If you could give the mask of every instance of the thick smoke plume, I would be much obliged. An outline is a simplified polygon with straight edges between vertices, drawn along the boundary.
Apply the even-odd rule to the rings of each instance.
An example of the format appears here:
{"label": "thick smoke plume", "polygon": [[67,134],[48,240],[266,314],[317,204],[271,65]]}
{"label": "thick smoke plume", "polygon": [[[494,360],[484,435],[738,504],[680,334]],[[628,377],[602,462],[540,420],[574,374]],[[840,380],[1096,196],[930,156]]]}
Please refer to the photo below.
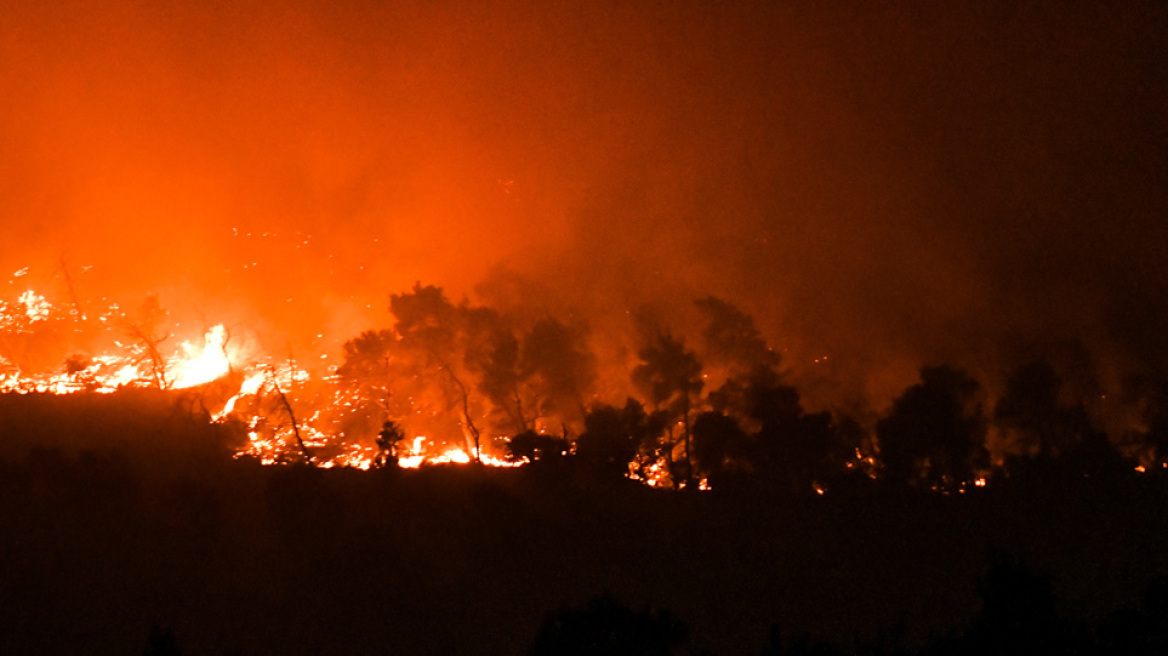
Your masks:
{"label": "thick smoke plume", "polygon": [[389,323],[388,297],[422,281],[500,308],[534,306],[600,334],[648,311],[683,333],[701,318],[692,300],[716,295],[752,315],[811,405],[878,412],[915,379],[922,363],[963,366],[996,392],[1016,364],[1047,357],[1065,379],[1105,395],[1132,374],[1168,371],[1165,230],[1168,11],[1158,2],[1127,3],[1123,8],[1067,6],[1057,2],[770,3],[423,3],[33,3],[7,3],[0,29],[0,268],[9,293],[33,284],[82,304],[107,296],[134,307],[153,292],[178,321],[231,324],[270,351],[340,360],[344,341]]}

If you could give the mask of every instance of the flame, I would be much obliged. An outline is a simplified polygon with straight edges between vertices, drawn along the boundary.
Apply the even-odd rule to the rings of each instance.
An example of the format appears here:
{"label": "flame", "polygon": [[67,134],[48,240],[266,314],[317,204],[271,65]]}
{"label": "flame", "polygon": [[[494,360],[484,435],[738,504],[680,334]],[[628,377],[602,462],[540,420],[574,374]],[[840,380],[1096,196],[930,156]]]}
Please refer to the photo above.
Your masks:
{"label": "flame", "polygon": [[19,298],[19,302],[25,306],[25,315],[30,323],[47,320],[51,312],[52,306],[44,297],[31,290],[23,293]]}
{"label": "flame", "polygon": [[197,386],[216,380],[228,374],[232,366],[226,350],[227,338],[226,329],[220,324],[211,328],[204,336],[204,342],[201,348],[186,341],[181,344],[183,355],[174,366],[173,387],[179,389]]}
{"label": "flame", "polygon": [[[431,456],[426,453],[426,446],[427,438],[423,436],[417,436],[412,441],[411,447],[405,456],[399,457],[398,466],[402,468],[417,469],[424,465],[455,464],[470,464],[474,459],[466,450],[459,448],[450,448],[437,455]],[[508,461],[502,458],[487,454],[481,454],[479,462],[485,466],[510,468],[522,466],[526,463]]]}
{"label": "flame", "polygon": [[[125,387],[165,387],[179,393],[239,373],[239,387],[218,408],[208,408],[214,422],[241,422],[246,426],[247,444],[235,456],[251,456],[268,465],[308,460],[316,467],[372,469],[383,454],[374,446],[356,441],[362,438],[348,435],[342,420],[358,406],[350,391],[336,385],[336,376],[316,377],[290,359],[280,363],[259,359],[246,359],[238,348],[227,348],[231,335],[222,323],[203,332],[201,340],[182,341],[173,353],[160,353],[162,376],[149,369],[156,364],[142,360],[140,344],[125,341],[125,312],[115,303],[107,301],[104,309],[91,302],[91,313],[59,310],[46,296],[29,289],[17,297],[0,300],[0,393],[109,393]],[[436,443],[424,436],[415,436],[408,450],[398,452],[397,467],[416,468],[426,465],[464,465],[475,463],[492,467],[521,467],[526,461],[513,462],[491,453],[476,453],[468,447]],[[97,354],[73,353],[57,371],[35,371],[21,363],[24,344],[35,344],[41,333],[48,336],[77,335],[80,343],[113,343],[117,348]],[[660,488],[669,484],[668,466],[658,461],[629,476]],[[182,330],[176,323],[167,330]]]}
{"label": "flame", "polygon": [[[121,387],[150,385],[152,376],[129,352],[133,346],[121,343],[116,336],[113,341],[124,351],[120,354],[104,353],[91,357],[80,354],[69,356],[65,372],[28,371],[20,361],[25,344],[36,344],[41,331],[49,335],[62,334],[85,335],[117,335],[118,317],[123,316],[117,304],[111,302],[104,311],[99,312],[96,324],[77,311],[60,312],[47,297],[34,290],[26,290],[13,302],[0,301],[0,337],[10,337],[8,357],[0,356],[0,392],[36,392],[62,394],[78,392],[111,392]],[[221,378],[233,369],[227,345],[230,335],[221,323],[206,331],[200,344],[182,343],[178,352],[164,358],[164,381],[174,381],[168,386],[177,389],[191,388]]]}
{"label": "flame", "polygon": [[635,462],[629,464],[629,478],[640,481],[651,487],[657,487],[664,488],[670,486],[670,479],[668,467],[664,459],[657,459],[641,469]]}
{"label": "flame", "polygon": [[238,393],[228,399],[222,410],[214,415],[213,420],[218,421],[222,420],[227,417],[234,411],[236,403],[244,396],[253,396],[257,394],[261,388],[264,382],[265,376],[263,372],[259,372],[252,375],[244,380],[240,387]]}
{"label": "flame", "polygon": [[[248,443],[236,456],[254,456],[267,465],[309,458],[317,467],[371,469],[380,455],[375,447],[354,442],[338,429],[335,414],[350,411],[356,404],[329,377],[317,378],[291,360],[280,363],[245,360],[239,350],[227,347],[231,334],[221,323],[203,332],[201,340],[182,341],[173,354],[161,354],[168,389],[185,390],[219,380],[234,371],[241,374],[238,388],[211,417],[213,421],[242,421],[247,427]],[[0,354],[0,393],[108,393],[124,387],[148,387],[160,384],[130,343],[125,343],[121,326],[126,316],[115,302],[94,313],[94,322],[80,312],[60,312],[46,296],[29,289],[15,298],[0,299],[0,336],[13,338],[0,344],[9,348]],[[63,371],[43,372],[29,371],[21,368],[22,341],[36,340],[38,331],[106,336],[119,350],[97,355],[71,354]],[[524,465],[485,453],[476,459],[468,449],[434,444],[423,435],[411,439],[411,448],[398,458],[398,467],[416,468],[426,464],[468,464],[475,461],[494,467],[514,467]],[[316,408],[299,417],[300,408]],[[295,407],[297,417],[286,409]],[[296,442],[297,432],[304,449]]]}
{"label": "flame", "polygon": [[413,469],[419,468],[425,460],[425,455],[412,455],[406,457],[400,458],[398,464],[399,467]]}
{"label": "flame", "polygon": [[514,462],[488,454],[480,454],[480,460],[482,464],[493,467],[512,468],[524,466],[527,462]]}
{"label": "flame", "polygon": [[460,449],[451,449],[438,456],[429,461],[433,464],[441,464],[448,463],[467,464],[471,462],[471,457],[464,451]]}

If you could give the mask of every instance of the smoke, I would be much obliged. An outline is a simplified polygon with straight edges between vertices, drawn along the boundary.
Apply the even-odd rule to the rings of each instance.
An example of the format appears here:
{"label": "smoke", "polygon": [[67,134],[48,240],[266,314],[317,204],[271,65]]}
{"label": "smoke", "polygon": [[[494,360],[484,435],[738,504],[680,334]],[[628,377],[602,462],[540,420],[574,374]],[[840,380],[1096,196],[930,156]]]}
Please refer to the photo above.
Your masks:
{"label": "smoke", "polygon": [[1116,9],[1047,2],[946,4],[760,3],[462,3],[254,3],[17,3],[8,3],[0,34],[0,179],[1,265],[57,282],[69,271],[79,298],[158,296],[176,318],[245,325],[270,350],[339,355],[341,342],[388,322],[387,297],[421,282],[442,286],[457,300],[499,270],[515,272],[549,297],[527,302],[577,315],[601,332],[648,303],[679,324],[695,320],[692,300],[714,294],[751,313],[812,407],[832,403],[880,409],[916,377],[920,364],[954,363],[995,386],[1014,362],[1082,347],[1112,380],[1131,367],[1165,371],[1166,191],[1166,9],[1148,1]]}

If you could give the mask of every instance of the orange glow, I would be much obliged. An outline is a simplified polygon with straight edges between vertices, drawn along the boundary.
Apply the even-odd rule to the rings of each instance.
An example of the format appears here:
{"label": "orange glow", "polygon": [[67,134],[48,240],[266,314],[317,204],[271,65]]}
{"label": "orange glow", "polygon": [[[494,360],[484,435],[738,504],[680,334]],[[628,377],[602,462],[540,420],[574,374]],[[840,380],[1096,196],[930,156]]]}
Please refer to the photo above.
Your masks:
{"label": "orange glow", "polygon": [[638,467],[637,463],[630,463],[629,470],[629,478],[641,481],[651,487],[662,488],[666,488],[671,485],[671,481],[667,464],[663,458],[658,459],[643,467]]}
{"label": "orange glow", "polygon": [[25,313],[30,323],[35,323],[47,319],[52,308],[45,298],[30,289],[20,296],[19,302],[25,306]]}
{"label": "orange glow", "polygon": [[432,464],[442,464],[446,463],[467,464],[471,461],[471,457],[464,451],[460,449],[451,449],[428,461]]}
{"label": "orange glow", "polygon": [[204,337],[204,344],[200,347],[187,342],[182,343],[182,355],[174,365],[173,387],[180,389],[191,387],[211,382],[228,374],[232,366],[226,349],[227,339],[225,327],[221,324],[210,329]]}
{"label": "orange glow", "polygon": [[[580,316],[604,332],[609,352],[627,347],[610,327],[644,304],[667,320],[687,321],[675,301],[691,290],[720,290],[748,302],[780,349],[809,410],[842,407],[880,410],[914,379],[921,360],[955,361],[982,372],[999,371],[1001,344],[1083,342],[1090,359],[1140,362],[1164,332],[1163,286],[1141,282],[1164,279],[1161,207],[1162,99],[1161,31],[1146,28],[1144,11],[1117,12],[1102,23],[1092,11],[1028,10],[998,39],[964,39],[965,34],[999,34],[991,10],[939,20],[929,12],[793,10],[784,3],[747,3],[712,20],[706,3],[638,3],[617,12],[604,3],[551,3],[536,13],[517,3],[476,3],[473,13],[450,3],[167,3],[163,11],[127,3],[6,3],[0,36],[0,109],[0,201],[6,228],[0,262],[13,297],[1,312],[23,331],[74,313],[104,324],[121,317],[96,308],[106,294],[129,298],[154,291],[182,299],[162,333],[196,344],[161,386],[196,387],[224,374],[224,362],[194,335],[214,322],[256,328],[268,355],[312,366],[318,383],[345,339],[385,320],[384,296],[419,279],[443,285],[455,299],[485,290],[530,312]],[[36,368],[37,349],[2,354],[0,389],[104,391],[161,376],[140,362],[101,363],[96,354],[117,353],[67,333],[94,363],[52,378]],[[548,288],[540,297],[485,278],[498,266]],[[1034,42],[1064,56],[1026,57],[1016,66],[966,67],[1028,50]],[[370,433],[320,415],[321,435]],[[423,425],[411,429],[453,446],[458,438]],[[384,412],[420,424],[425,398],[412,413]],[[978,135],[1028,135],[1034,139],[983,139]],[[178,315],[208,311],[211,323]],[[1127,321],[1147,310],[1157,321]],[[707,372],[708,391],[723,382]]]}
{"label": "orange glow", "polygon": [[[458,464],[469,464],[474,460],[465,450],[457,448],[448,449],[436,455],[430,455],[426,453],[425,447],[426,437],[419,436],[414,439],[409,455],[399,458],[398,466],[404,468],[415,469],[425,465]],[[481,463],[486,466],[507,468],[523,466],[524,463],[510,462],[504,459],[489,455],[483,454],[480,459]]]}
{"label": "orange glow", "polygon": [[[124,320],[124,315],[116,304],[111,303],[98,313],[96,324],[72,307],[66,311],[33,289],[21,293],[15,303],[0,302],[0,334],[4,335],[5,352],[15,357],[15,361],[0,354],[0,391],[67,393],[84,391],[104,393],[123,387],[146,386],[152,385],[150,365],[134,352],[140,344],[136,337],[122,335],[113,326]],[[228,374],[239,354],[230,352],[227,346],[229,334],[221,323],[209,329],[202,337],[201,344],[184,341],[174,353],[158,353],[166,387],[176,389],[191,388],[214,381]],[[63,341],[62,335],[78,335],[107,341],[112,337],[117,348],[91,356],[76,354],[67,357],[65,370],[44,370],[38,365],[43,356],[31,357],[57,341]],[[159,351],[166,340],[159,339]]]}

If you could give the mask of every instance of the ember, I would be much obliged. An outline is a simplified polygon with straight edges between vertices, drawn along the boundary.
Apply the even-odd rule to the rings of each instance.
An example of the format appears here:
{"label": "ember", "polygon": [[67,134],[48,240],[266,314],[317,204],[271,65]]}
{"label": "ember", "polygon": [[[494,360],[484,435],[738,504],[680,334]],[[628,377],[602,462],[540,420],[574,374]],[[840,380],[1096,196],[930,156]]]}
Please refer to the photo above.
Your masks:
{"label": "ember", "polygon": [[[49,296],[29,289],[0,304],[0,392],[60,394],[105,393],[128,387],[155,388],[185,397],[215,422],[238,426],[248,439],[238,454],[271,465],[300,462],[323,468],[417,467],[477,463],[493,467],[517,467],[569,458],[591,468],[660,488],[715,490],[749,477],[783,481],[796,492],[826,495],[844,479],[893,481],[944,494],[972,491],[1015,469],[1049,438],[1027,428],[1035,410],[1016,401],[1030,378],[1013,377],[996,409],[994,434],[987,436],[976,379],[947,367],[922,369],[922,383],[909,388],[873,430],[842,414],[805,412],[795,389],[781,382],[778,354],[763,341],[749,316],[723,301],[707,297],[696,304],[706,317],[705,331],[689,338],[675,336],[653,321],[634,317],[636,361],[599,363],[586,328],[549,318],[527,319],[484,306],[451,303],[440,288],[418,286],[391,297],[392,328],[365,332],[345,343],[340,365],[326,365],[329,353],[310,357],[316,371],[291,358],[273,359],[220,323],[168,349],[170,336],[190,332],[168,316],[154,296],[134,314],[111,302],[86,314],[54,303]],[[1132,434],[1137,473],[1164,462],[1164,453]],[[914,437],[920,425],[950,425],[949,444]],[[1070,423],[1067,430],[1088,431],[1069,410],[1052,405],[1040,410]],[[622,368],[631,379],[602,394],[601,367],[615,377]],[[46,368],[52,346],[63,344],[74,352]],[[1047,369],[1031,367],[1016,375],[1058,381]],[[605,403],[624,394],[624,407]],[[981,462],[991,448],[993,468]]]}

